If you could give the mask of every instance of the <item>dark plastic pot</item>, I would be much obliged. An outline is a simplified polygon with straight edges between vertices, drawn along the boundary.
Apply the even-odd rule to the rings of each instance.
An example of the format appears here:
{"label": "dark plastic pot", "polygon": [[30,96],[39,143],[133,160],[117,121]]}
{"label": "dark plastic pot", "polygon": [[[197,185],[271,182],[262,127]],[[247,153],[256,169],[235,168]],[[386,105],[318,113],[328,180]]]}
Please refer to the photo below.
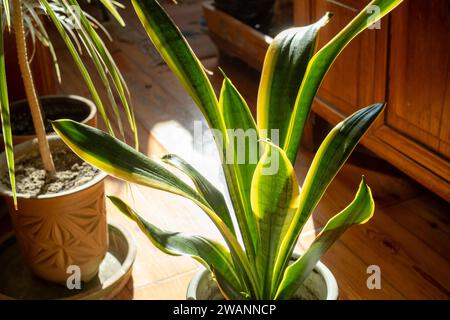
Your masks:
{"label": "dark plastic pot", "polygon": [[214,6],[219,9],[231,15],[241,21],[245,23],[262,31],[267,31],[272,21],[273,17],[273,10],[276,0],[249,0],[245,1],[239,0],[214,0]]}

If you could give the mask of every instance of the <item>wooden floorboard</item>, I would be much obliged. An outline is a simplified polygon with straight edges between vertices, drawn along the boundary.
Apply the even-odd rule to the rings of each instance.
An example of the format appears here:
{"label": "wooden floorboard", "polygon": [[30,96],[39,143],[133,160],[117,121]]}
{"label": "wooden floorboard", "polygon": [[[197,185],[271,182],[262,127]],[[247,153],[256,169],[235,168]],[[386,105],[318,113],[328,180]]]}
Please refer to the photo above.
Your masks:
{"label": "wooden floorboard", "polygon": [[[301,237],[299,247],[305,249],[330,217],[344,208],[353,198],[363,173],[373,190],[377,205],[374,217],[368,224],[352,228],[324,255],[323,260],[335,274],[339,284],[341,299],[450,299],[450,206],[379,159],[372,167],[359,165],[358,157],[364,159],[364,155],[355,155],[338,175],[305,228],[305,233]],[[132,10],[128,8],[124,13],[128,25],[124,30],[112,22],[107,25],[115,41],[109,46],[129,85],[138,122],[141,151],[155,158],[162,156],[165,152],[176,152],[188,157],[192,155],[194,120],[206,124],[195,105],[152,47]],[[182,299],[185,295],[186,286],[199,264],[188,258],[167,256],[155,249],[134,224],[123,217],[109,204],[109,218],[118,221],[134,232],[138,246],[138,253],[133,272],[133,278],[116,299]],[[122,196],[129,201],[152,222],[171,230],[193,232],[218,239],[219,235],[199,209],[187,201],[161,192],[140,187],[132,187],[134,200],[125,184],[109,177],[107,187],[108,193]],[[202,60],[204,66],[215,74],[211,77],[216,93],[220,90],[222,78],[217,68],[219,64],[237,86],[255,113],[258,74],[236,61],[218,60],[216,52],[203,26],[200,7],[194,1],[182,2],[178,6],[167,4],[168,9]],[[59,91],[67,93],[76,93],[89,96],[72,64],[68,64],[69,57],[60,43],[57,48],[63,71],[63,83]],[[208,140],[199,157],[193,157],[194,164],[200,167],[207,176],[219,183],[223,182],[212,140]],[[379,265],[382,273],[382,290],[369,290],[366,285],[368,275],[366,270],[369,265]],[[310,152],[302,151],[296,169],[301,182],[313,156]],[[377,170],[377,165],[385,167],[390,170]],[[127,139],[133,137],[127,128]]]}

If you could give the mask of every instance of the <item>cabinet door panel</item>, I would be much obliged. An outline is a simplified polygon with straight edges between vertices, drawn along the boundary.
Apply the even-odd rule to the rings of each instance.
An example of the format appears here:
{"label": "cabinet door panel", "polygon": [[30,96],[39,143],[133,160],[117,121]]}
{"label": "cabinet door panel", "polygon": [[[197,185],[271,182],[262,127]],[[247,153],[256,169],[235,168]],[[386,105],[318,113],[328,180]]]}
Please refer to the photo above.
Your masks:
{"label": "cabinet door panel", "polygon": [[[313,111],[334,125],[350,114],[364,106],[381,101],[389,101],[385,112],[362,141],[365,146],[450,202],[450,26],[450,0],[407,0],[390,15],[381,21],[381,30],[366,30],[345,49],[328,73],[316,97]],[[327,11],[333,12],[334,16],[329,25],[324,28],[320,35],[320,46],[328,41],[370,1],[368,0],[295,0],[296,8],[296,21],[300,24],[310,23],[317,20]]]}
{"label": "cabinet door panel", "polygon": [[[380,39],[380,34],[387,34],[387,27],[380,30],[367,30],[355,39],[341,54],[335,62],[324,80],[318,95],[324,101],[332,108],[344,115],[349,115],[362,107],[380,100],[384,100],[384,90],[381,94],[381,97],[377,97],[376,88],[376,82],[385,83],[386,66],[383,62],[387,54],[384,45],[377,45]],[[319,39],[319,47],[324,45],[352,20],[355,16],[368,2],[363,0],[343,1],[320,0],[311,2],[313,20],[319,19],[327,10],[334,14],[330,22],[321,32]],[[381,61],[381,65],[376,64]]]}
{"label": "cabinet door panel", "polygon": [[[444,109],[442,114],[440,136],[439,149],[439,153],[446,157],[448,159],[450,159],[450,90],[448,87],[449,85],[447,84],[447,90],[445,98]],[[450,74],[448,74],[446,79],[450,79]],[[447,73],[450,73],[450,67],[447,71]]]}
{"label": "cabinet door panel", "polygon": [[421,1],[412,0],[405,3],[402,10],[395,11],[392,17],[392,27],[391,44],[390,69],[389,74],[389,107],[387,111],[387,124],[411,139],[444,157],[450,158],[448,146],[450,142],[449,78],[450,72],[450,19],[448,13],[450,1],[446,0]]}

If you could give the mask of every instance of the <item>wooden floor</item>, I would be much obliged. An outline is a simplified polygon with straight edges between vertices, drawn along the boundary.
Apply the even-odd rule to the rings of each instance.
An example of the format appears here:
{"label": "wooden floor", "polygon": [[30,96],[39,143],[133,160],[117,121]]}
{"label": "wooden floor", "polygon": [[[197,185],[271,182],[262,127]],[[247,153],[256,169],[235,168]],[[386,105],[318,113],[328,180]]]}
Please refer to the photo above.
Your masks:
{"label": "wooden floor", "polygon": [[[376,211],[373,219],[366,225],[351,228],[324,256],[322,260],[332,271],[338,280],[341,299],[450,299],[450,209],[449,205],[413,182],[378,158],[363,162],[357,154],[341,171],[331,186],[305,229],[298,246],[305,248],[330,217],[343,208],[352,200],[362,174],[366,176],[376,199]],[[210,178],[220,184],[222,179],[211,139],[207,137],[202,151],[193,147],[194,121],[204,121],[199,111],[161,60],[146,37],[131,8],[124,14],[128,25],[124,30],[111,22],[107,27],[116,41],[111,44],[111,50],[129,85],[138,122],[141,142],[141,151],[156,158],[168,152],[175,152],[187,158],[202,170]],[[187,285],[199,265],[190,258],[168,256],[160,252],[148,241],[134,224],[120,215],[112,206],[108,204],[109,219],[122,223],[134,233],[138,248],[132,279],[116,299],[184,299]],[[107,193],[121,196],[135,204],[136,209],[151,221],[164,228],[176,231],[185,231],[220,239],[209,220],[190,202],[163,192],[134,186],[130,189],[122,182],[109,178],[107,186]],[[180,5],[165,5],[208,69],[214,72],[212,78],[217,91],[222,81],[217,68],[219,63],[215,49],[206,34],[198,1],[180,1]],[[246,98],[251,106],[255,105],[258,75],[246,67],[234,61],[220,61],[221,65]],[[86,88],[82,86],[79,74],[71,64],[66,64],[68,56],[61,43],[57,49],[63,71],[63,82],[61,92],[88,95]],[[377,265],[381,268],[382,281],[380,290],[369,290],[366,285],[367,269],[369,265]],[[303,178],[312,156],[310,152],[302,151],[296,169],[299,177]]]}

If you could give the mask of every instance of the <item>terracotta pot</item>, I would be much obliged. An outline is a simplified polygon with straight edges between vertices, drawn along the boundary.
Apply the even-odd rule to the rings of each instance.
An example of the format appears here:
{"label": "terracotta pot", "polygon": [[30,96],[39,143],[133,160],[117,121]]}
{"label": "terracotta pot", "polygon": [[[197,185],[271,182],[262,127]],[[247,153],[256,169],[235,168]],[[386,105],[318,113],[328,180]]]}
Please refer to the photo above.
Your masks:
{"label": "terracotta pot", "polygon": [[[40,102],[44,113],[49,120],[55,120],[61,118],[66,118],[87,124],[96,128],[97,122],[97,110],[95,104],[90,100],[80,96],[74,95],[51,95],[39,97]],[[11,122],[14,123],[14,113],[23,111],[24,112],[29,113],[28,100],[20,100],[15,102],[11,103],[10,107],[11,113]],[[35,138],[35,135],[17,135],[13,133],[13,146]],[[0,150],[4,151],[4,144],[3,137],[0,133]]]}
{"label": "terracotta pot", "polygon": [[[105,192],[104,181],[106,174],[102,172],[93,179],[84,185],[71,190],[53,194],[41,195],[34,197],[18,194],[18,211],[14,209],[11,190],[0,182],[0,194],[4,195],[11,217],[19,245],[25,261],[35,275],[49,281],[65,284],[68,277],[73,273],[67,273],[69,266],[74,265],[80,267],[81,281],[89,281],[95,276],[108,248],[108,237],[105,204]],[[37,138],[18,145],[14,147],[14,152],[17,159],[37,149]],[[52,135],[48,138],[52,150],[61,148],[65,145],[58,136]],[[6,160],[3,152],[0,156],[0,172],[4,172],[6,167]]]}
{"label": "terracotta pot", "polygon": [[[337,300],[339,293],[338,286],[335,277],[327,267],[319,261],[314,269],[306,279],[303,284],[296,293],[294,299],[305,300]],[[216,283],[212,278],[211,273],[205,268],[203,267],[198,270],[189,284],[187,291],[187,300],[222,300],[224,299],[218,288]],[[293,253],[293,260],[299,257],[298,253]]]}
{"label": "terracotta pot", "polygon": [[[50,120],[54,120],[57,118],[68,118],[74,120],[96,127],[97,123],[97,109],[93,102],[80,96],[72,95],[50,95],[40,97],[41,106]],[[11,121],[14,122],[14,112],[23,110],[29,114],[29,109],[27,100],[20,100],[11,104]],[[36,137],[33,135],[13,135],[13,145],[16,145],[34,138]],[[7,209],[3,199],[0,197],[0,219],[7,214]],[[4,151],[4,141],[0,129],[0,151]],[[69,108],[70,112],[58,112],[65,107]]]}

